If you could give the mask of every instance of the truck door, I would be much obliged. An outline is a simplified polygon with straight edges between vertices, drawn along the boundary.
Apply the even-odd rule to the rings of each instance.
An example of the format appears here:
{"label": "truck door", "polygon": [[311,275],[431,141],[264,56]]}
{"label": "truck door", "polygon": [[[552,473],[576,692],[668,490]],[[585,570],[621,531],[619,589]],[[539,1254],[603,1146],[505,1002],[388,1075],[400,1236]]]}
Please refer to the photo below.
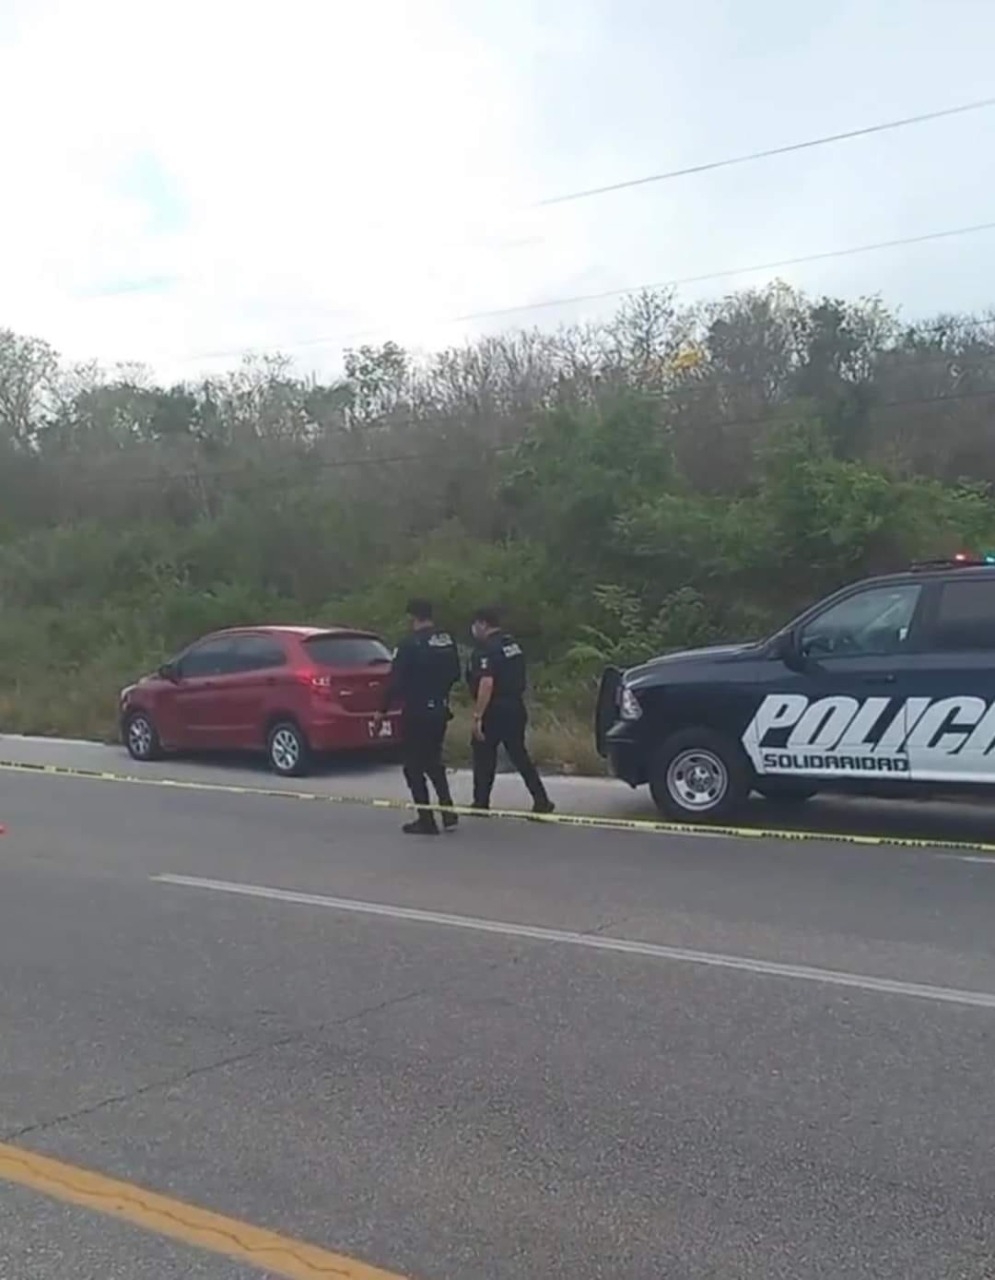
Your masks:
{"label": "truck door", "polygon": [[917,713],[913,722],[911,711],[906,746],[912,778],[917,781],[995,785],[995,569],[956,571],[957,576],[931,584],[915,692]]}
{"label": "truck door", "polygon": [[787,776],[907,778],[910,767],[903,748],[906,734],[906,700],[919,689],[922,583],[910,581],[861,587],[807,619],[794,636],[792,664],[780,659],[773,661],[764,696],[744,736],[744,744],[758,774]]}

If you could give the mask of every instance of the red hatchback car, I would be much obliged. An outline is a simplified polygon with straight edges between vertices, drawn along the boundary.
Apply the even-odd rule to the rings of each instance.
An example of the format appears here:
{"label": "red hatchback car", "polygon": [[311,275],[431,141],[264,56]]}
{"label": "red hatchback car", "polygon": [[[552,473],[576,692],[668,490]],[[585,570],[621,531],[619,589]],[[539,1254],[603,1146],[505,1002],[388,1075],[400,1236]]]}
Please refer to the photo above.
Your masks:
{"label": "red hatchback car", "polygon": [[399,712],[392,712],[378,729],[375,719],[390,672],[391,653],[376,635],[356,630],[277,626],[229,629],[200,639],[153,674],[121,691],[120,718],[123,741],[134,760],[149,761],[168,751],[265,751],[273,771],[286,777],[306,774],[316,752],[383,749],[399,739]]}

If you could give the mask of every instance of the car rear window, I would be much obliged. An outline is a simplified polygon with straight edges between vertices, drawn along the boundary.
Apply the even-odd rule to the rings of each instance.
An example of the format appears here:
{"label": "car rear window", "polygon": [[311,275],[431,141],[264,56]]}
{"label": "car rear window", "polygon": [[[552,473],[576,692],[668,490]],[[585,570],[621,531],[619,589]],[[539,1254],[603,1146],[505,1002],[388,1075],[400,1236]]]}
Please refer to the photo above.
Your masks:
{"label": "car rear window", "polygon": [[332,667],[361,667],[377,664],[387,664],[391,662],[391,653],[382,642],[374,637],[353,635],[324,635],[310,638],[304,642],[308,654],[317,665]]}

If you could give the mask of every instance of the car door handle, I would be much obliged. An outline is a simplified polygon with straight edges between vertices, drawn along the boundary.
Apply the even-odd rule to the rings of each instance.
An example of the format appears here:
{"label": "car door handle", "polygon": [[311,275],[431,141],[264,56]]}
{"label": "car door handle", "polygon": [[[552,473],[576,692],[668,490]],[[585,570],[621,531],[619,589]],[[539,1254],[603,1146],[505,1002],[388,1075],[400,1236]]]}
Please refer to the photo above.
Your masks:
{"label": "car door handle", "polygon": [[894,684],[896,680],[896,676],[890,673],[881,675],[869,676],[864,677],[862,682],[866,684]]}

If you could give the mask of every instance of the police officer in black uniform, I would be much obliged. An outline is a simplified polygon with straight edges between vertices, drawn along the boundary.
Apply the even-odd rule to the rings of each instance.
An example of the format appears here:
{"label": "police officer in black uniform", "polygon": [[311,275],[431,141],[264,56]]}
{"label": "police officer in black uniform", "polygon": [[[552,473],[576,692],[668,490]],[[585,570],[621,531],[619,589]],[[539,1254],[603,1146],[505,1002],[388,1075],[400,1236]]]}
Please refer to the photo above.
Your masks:
{"label": "police officer in black uniform", "polygon": [[441,807],[443,828],[448,831],[456,827],[458,818],[451,810],[453,803],[442,755],[445,733],[450,718],[449,698],[452,687],[460,679],[460,661],[457,647],[451,635],[435,627],[431,602],[423,599],[413,599],[406,605],[412,631],[398,645],[379,720],[397,701],[402,704],[402,732],[403,772],[418,810],[418,818],[401,828],[407,834],[438,835],[438,827],[430,802],[428,780],[433,784]]}
{"label": "police officer in black uniform", "polygon": [[476,610],[471,627],[475,646],[466,674],[468,686],[474,699],[473,766],[474,810],[488,811],[496,772],[498,748],[503,746],[511,762],[521,776],[533,799],[533,813],[550,815],[555,807],[526,748],[525,737],[528,718],[524,700],[526,685],[526,661],[521,647],[511,635],[501,629],[499,612],[491,607]]}

